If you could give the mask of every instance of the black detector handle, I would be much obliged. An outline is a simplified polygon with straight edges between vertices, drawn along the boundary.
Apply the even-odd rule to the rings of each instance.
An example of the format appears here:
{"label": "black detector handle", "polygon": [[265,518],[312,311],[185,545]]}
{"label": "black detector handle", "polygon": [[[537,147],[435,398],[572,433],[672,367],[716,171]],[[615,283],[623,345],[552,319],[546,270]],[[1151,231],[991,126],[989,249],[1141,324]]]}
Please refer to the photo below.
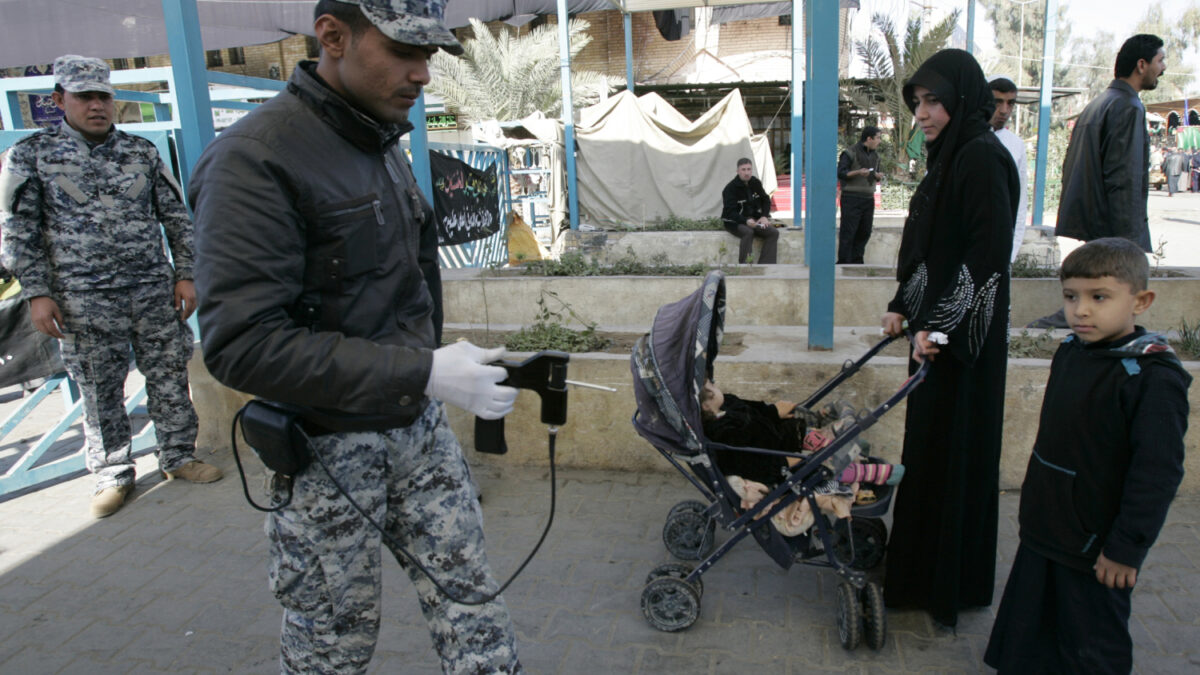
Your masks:
{"label": "black detector handle", "polygon": [[[503,360],[488,364],[504,367],[509,375],[500,385],[536,391],[541,399],[541,421],[547,425],[558,426],[565,424],[567,417],[567,394],[566,385],[568,354],[560,351],[545,350],[520,361]],[[507,452],[503,418],[495,420],[485,420],[476,416],[475,423],[475,447],[477,451],[492,454],[503,454]]]}

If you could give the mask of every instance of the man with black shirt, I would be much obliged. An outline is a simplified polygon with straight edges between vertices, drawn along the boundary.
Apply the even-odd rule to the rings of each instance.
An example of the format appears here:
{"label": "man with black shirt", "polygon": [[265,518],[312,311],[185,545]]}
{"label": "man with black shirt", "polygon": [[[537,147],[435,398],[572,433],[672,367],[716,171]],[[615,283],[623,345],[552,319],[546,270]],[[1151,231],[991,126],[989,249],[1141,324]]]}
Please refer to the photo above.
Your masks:
{"label": "man with black shirt", "polygon": [[861,133],[860,142],[843,151],[838,162],[837,175],[841,185],[841,217],[837,264],[863,264],[865,248],[873,230],[874,197],[875,185],[883,175],[878,172],[879,157],[876,151],[881,141],[880,130],[874,126],[866,126]]}

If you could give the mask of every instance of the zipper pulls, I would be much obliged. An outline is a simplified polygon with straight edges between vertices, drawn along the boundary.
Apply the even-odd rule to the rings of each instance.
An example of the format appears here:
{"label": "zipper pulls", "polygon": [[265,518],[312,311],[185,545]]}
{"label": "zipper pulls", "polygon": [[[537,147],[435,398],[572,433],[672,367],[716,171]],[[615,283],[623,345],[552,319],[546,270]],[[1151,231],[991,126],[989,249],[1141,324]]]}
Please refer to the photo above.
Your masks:
{"label": "zipper pulls", "polygon": [[381,201],[377,199],[372,202],[372,205],[374,209],[378,225],[385,225],[385,221],[381,205]]}

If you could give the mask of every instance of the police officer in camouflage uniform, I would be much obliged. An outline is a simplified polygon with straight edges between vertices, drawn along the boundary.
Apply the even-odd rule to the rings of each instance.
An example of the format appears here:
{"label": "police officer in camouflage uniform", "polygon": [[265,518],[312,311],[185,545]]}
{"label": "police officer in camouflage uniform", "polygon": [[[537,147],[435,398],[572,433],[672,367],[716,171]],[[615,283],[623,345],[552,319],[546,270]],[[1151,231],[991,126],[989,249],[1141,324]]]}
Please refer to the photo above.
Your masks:
{"label": "police officer in camouflage uniform", "polygon": [[[350,497],[459,599],[480,600],[499,589],[486,559],[481,514],[462,449],[449,427],[443,401],[492,420],[510,412],[517,390],[497,385],[507,372],[487,364],[503,356],[503,349],[484,350],[463,341],[440,349],[441,288],[435,222],[397,140],[411,129],[407,113],[429,80],[428,59],[439,47],[457,55],[463,50],[443,24],[444,0],[319,0],[313,30],[322,48],[319,62],[301,62],[283,92],[223,132],[199,159],[189,190],[197,222],[197,286],[205,361],[215,378],[238,390],[300,407],[316,459],[294,477],[292,502],[267,517],[270,552],[269,583],[283,607],[280,668],[284,673],[365,673],[380,627],[381,534],[349,502]],[[464,605],[439,593],[429,579],[399,557],[413,583],[445,673],[521,673],[511,619],[500,596],[478,605]]]}
{"label": "police officer in camouflage uniform", "polygon": [[[192,275],[192,227],[177,184],[151,142],[113,127],[115,108],[108,66],[99,59],[70,55],[55,60],[55,103],[64,110],[64,123],[20,140],[12,148],[0,174],[0,226],[3,230],[3,263],[18,277],[37,330],[59,339],[69,375],[79,384],[83,403],[87,468],[99,478],[91,505],[92,515],[104,518],[119,509],[133,488],[136,470],[131,455],[131,426],[124,407],[124,384],[128,373],[130,345],[146,380],[149,414],[156,427],[158,464],[166,476],[205,484],[221,478],[220,470],[193,458],[198,421],[188,393],[187,364],[193,350],[192,332],[185,322],[196,306]],[[168,260],[163,243],[164,229],[175,266]]]}

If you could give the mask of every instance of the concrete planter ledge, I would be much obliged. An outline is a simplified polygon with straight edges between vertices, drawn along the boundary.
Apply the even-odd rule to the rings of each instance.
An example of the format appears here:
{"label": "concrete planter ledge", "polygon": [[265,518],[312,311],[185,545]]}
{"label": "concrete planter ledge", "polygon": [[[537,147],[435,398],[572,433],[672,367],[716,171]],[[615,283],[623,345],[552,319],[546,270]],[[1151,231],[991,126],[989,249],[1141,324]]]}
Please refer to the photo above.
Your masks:
{"label": "concrete planter ledge", "polygon": [[[614,393],[572,387],[569,396],[569,416],[558,437],[559,466],[626,471],[671,471],[670,466],[650,445],[635,434],[630,421],[635,408],[628,354],[572,354],[570,379],[617,388]],[[715,375],[723,389],[749,398],[802,400],[841,369],[843,362],[861,357],[878,336],[874,329],[837,329],[833,352],[807,352],[803,347],[808,340],[802,328],[763,328],[745,330],[745,350],[737,356],[719,356]],[[1043,359],[1015,359],[1009,360],[1001,480],[1002,489],[1019,488],[1033,443],[1050,361]],[[522,392],[506,423],[509,454],[500,457],[468,451],[471,462],[484,466],[513,464],[543,467],[547,464],[546,429],[539,421],[539,399],[533,392]],[[209,375],[198,352],[189,365],[193,395],[201,421],[199,446],[203,448],[227,448],[232,415],[248,397],[219,384]],[[833,394],[859,407],[874,406],[896,390],[907,376],[907,358],[880,355]],[[905,413],[903,403],[865,433],[875,455],[899,462]],[[1182,493],[1200,495],[1200,427],[1191,425],[1186,440],[1186,472]],[[465,447],[473,447],[473,417],[449,407],[453,428]],[[1200,415],[1200,385],[1193,384],[1190,396],[1193,417]],[[1188,362],[1185,367],[1200,381],[1200,362]],[[258,466],[247,449],[243,448],[243,461]]]}
{"label": "concrete planter ledge", "polygon": [[[610,264],[627,255],[630,249],[642,260],[647,260],[664,253],[673,263],[682,264],[703,263],[714,264],[736,264],[739,241],[725,231],[631,231],[571,231],[565,234],[565,251],[579,251],[591,259]],[[864,259],[867,265],[894,266],[898,255],[903,223],[902,219],[877,220],[865,251]],[[1059,251],[1056,239],[1048,228],[1028,228],[1021,250],[1022,254],[1034,256],[1038,260],[1059,261]],[[778,264],[805,264],[804,232],[797,228],[781,229],[778,245]],[[761,249],[761,241],[756,241],[754,251],[755,260]]]}
{"label": "concrete planter ledge", "polygon": [[[485,269],[443,270],[443,288],[446,323],[480,323],[488,317],[497,322],[528,324],[535,320],[542,291],[553,291],[584,319],[602,325],[650,325],[659,306],[691,294],[701,282],[698,277],[543,277],[498,275]],[[793,265],[766,265],[762,266],[734,266],[727,271],[727,326],[806,326],[808,318],[808,269]],[[859,267],[840,270],[836,279],[835,326],[875,326],[898,287],[890,271],[878,267],[879,277],[848,276],[867,269]],[[1177,327],[1183,317],[1195,322],[1200,316],[1200,269],[1175,268],[1186,277],[1153,279],[1151,285],[1158,297],[1141,322],[1151,329],[1164,330]],[[1057,279],[1013,279],[1010,324],[1020,327],[1061,307],[1061,286]],[[754,269],[754,274],[738,274],[738,270]]]}

